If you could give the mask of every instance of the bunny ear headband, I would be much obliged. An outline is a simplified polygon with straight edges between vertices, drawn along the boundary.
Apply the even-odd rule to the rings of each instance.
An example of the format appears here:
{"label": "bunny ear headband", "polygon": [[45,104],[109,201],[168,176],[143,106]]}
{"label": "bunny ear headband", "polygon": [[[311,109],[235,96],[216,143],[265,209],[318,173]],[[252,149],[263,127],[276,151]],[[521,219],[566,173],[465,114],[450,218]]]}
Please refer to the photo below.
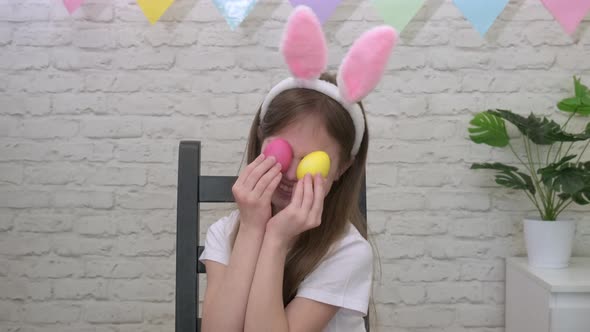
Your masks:
{"label": "bunny ear headband", "polygon": [[337,78],[338,86],[319,79],[322,72],[327,68],[327,48],[320,22],[311,9],[305,6],[298,6],[291,15],[288,20],[281,47],[281,51],[293,77],[288,78],[280,82],[270,90],[261,106],[260,119],[263,119],[272,100],[283,91],[296,88],[304,88],[318,91],[339,102],[349,113],[353,121],[355,129],[355,139],[351,152],[352,157],[357,155],[365,129],[364,119],[358,102],[372,91],[381,79],[390,54],[397,39],[397,35],[394,29],[388,26],[382,26],[376,27],[366,32],[355,41],[339,67]]}

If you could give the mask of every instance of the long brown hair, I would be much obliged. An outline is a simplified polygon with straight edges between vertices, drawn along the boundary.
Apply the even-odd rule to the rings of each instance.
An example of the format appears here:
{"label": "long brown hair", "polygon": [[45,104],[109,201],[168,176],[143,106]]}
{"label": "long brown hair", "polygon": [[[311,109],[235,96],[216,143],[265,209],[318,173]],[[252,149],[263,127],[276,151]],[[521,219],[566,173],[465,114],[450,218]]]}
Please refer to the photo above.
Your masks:
{"label": "long brown hair", "polygon": [[[353,122],[350,116],[340,103],[320,92],[308,89],[298,88],[284,91],[273,99],[262,122],[259,117],[259,109],[250,129],[247,151],[247,164],[251,163],[260,153],[263,140],[284,128],[302,116],[310,115],[319,116],[328,132],[340,145],[339,157],[341,166],[350,163],[350,166],[333,184],[324,201],[324,206],[321,225],[301,234],[288,254],[285,265],[283,285],[283,300],[285,306],[294,298],[303,279],[312,272],[326,255],[332,245],[344,235],[347,229],[348,222],[352,223],[363,237],[367,240],[367,231],[366,222],[359,209],[358,203],[362,178],[364,174],[368,147],[368,131],[365,129],[359,151],[351,162],[351,152],[355,135]],[[319,78],[336,85],[335,75],[325,73]],[[238,222],[232,236],[232,247],[235,240],[239,226]],[[365,121],[363,105],[359,102]]]}

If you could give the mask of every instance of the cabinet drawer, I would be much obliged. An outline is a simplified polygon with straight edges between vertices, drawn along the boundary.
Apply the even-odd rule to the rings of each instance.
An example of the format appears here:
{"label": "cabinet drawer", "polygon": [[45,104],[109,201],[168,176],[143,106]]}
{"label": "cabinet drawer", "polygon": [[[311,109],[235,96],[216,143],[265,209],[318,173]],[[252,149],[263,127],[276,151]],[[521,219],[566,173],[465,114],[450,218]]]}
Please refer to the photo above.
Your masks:
{"label": "cabinet drawer", "polygon": [[553,308],[550,313],[551,329],[552,332],[586,332],[590,331],[590,307],[584,307],[580,308],[576,307],[571,307],[569,308]]}

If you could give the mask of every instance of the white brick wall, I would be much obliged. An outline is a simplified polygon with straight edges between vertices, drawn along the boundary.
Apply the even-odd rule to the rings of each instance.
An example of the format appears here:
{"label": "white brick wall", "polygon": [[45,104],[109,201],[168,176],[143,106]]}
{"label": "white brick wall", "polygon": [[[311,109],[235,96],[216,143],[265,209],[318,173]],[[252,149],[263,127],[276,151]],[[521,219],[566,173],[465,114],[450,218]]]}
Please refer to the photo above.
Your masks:
{"label": "white brick wall", "polygon": [[[281,0],[262,0],[238,30],[231,31],[209,0],[177,0],[158,24],[151,27],[133,0],[120,1],[90,0],[70,18],[59,0],[0,0],[0,332],[67,332],[172,331],[174,324],[175,220],[177,147],[180,139],[202,139],[205,174],[236,174],[251,119],[266,90],[287,74],[276,49],[291,5]],[[365,100],[372,137],[368,171],[369,226],[380,254],[381,272],[376,274],[374,298],[377,310],[377,325],[384,331],[414,331],[503,332],[504,257],[524,253],[521,218],[532,209],[523,195],[496,187],[490,174],[468,170],[474,161],[511,160],[507,151],[496,151],[468,142],[466,129],[472,114],[488,107],[508,107],[523,113],[533,110],[555,115],[554,102],[571,93],[571,76],[579,75],[590,84],[590,21],[586,20],[573,37],[567,36],[538,0],[513,0],[486,36],[481,38],[449,0],[429,1],[407,28],[378,90]],[[335,69],[348,46],[364,30],[383,22],[369,1],[345,0],[325,27],[330,47],[330,69]],[[575,246],[576,255],[590,255],[589,208],[573,207],[568,215],[580,221]],[[205,206],[205,222],[210,223],[229,209]]]}

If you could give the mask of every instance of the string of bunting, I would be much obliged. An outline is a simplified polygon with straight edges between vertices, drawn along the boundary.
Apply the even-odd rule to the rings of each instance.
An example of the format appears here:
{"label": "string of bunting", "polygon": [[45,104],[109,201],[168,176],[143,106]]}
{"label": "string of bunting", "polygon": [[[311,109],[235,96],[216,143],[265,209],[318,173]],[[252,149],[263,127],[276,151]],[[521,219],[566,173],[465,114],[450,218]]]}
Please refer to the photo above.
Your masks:
{"label": "string of bunting", "polygon": [[[509,0],[453,0],[454,4],[479,33],[484,36],[508,4]],[[559,23],[567,34],[573,34],[581,22],[590,10],[590,0],[539,0]],[[370,0],[385,22],[401,32],[420,10],[423,6],[426,0]],[[236,29],[249,14],[256,5],[258,0],[212,0],[215,6],[224,18],[232,30]],[[288,0],[292,6],[307,5],[316,13],[322,24],[328,20],[342,0]],[[136,0],[138,5],[151,24],[155,24],[175,0]],[[70,14],[80,8],[84,0],[63,0],[63,4]]]}

